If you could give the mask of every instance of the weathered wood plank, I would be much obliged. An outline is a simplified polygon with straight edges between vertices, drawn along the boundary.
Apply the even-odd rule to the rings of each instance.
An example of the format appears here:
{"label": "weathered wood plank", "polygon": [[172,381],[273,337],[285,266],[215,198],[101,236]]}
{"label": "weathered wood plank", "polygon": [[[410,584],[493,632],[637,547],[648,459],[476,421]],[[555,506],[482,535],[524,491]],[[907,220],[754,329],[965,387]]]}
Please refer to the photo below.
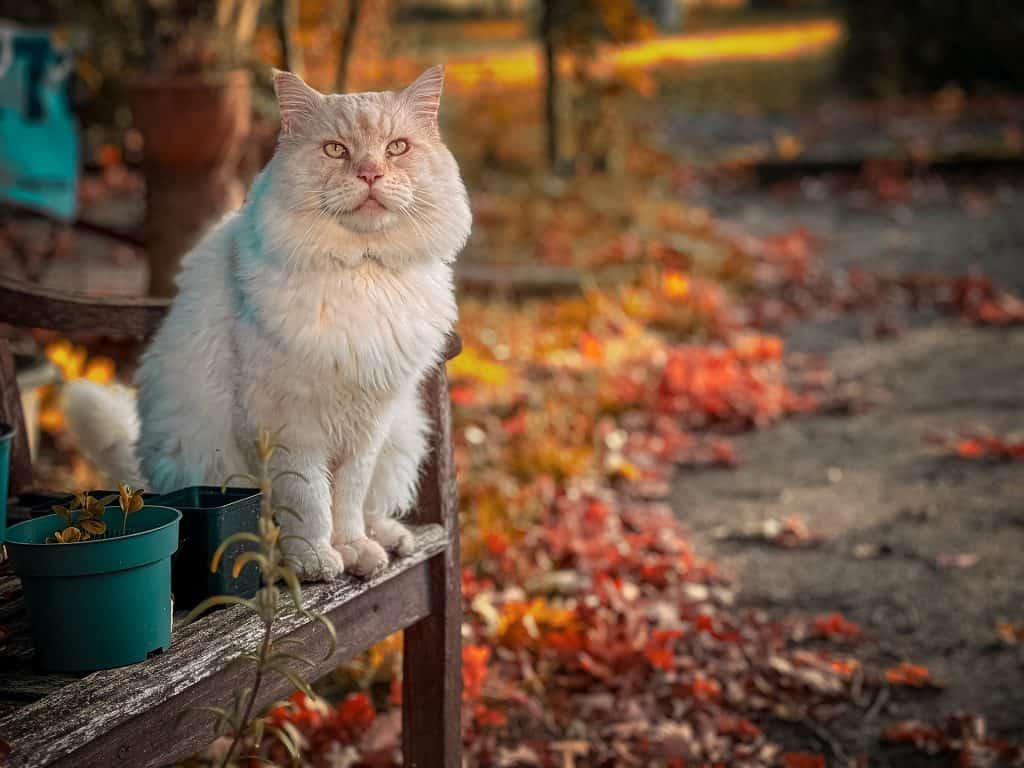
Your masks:
{"label": "weathered wood plank", "polygon": [[146,339],[155,332],[167,311],[170,302],[162,299],[96,297],[79,293],[58,291],[6,277],[0,276],[0,321],[23,327],[38,327],[65,333],[91,333],[118,338]]}
{"label": "weathered wood plank", "polygon": [[[223,705],[229,701],[232,691],[244,685],[252,670],[223,670],[224,664],[238,653],[255,647],[261,630],[258,620],[238,607],[219,611],[177,631],[170,651],[146,662],[124,668],[94,673],[1,719],[0,737],[13,747],[9,765],[16,768],[43,766],[89,767],[128,766],[138,768],[165,763],[210,741],[209,719],[196,712],[186,717],[179,728],[171,727],[177,714],[194,705]],[[429,612],[432,600],[426,575],[431,561],[448,548],[446,530],[436,525],[416,528],[417,548],[413,555],[396,562],[367,582],[347,578],[332,584],[307,585],[304,597],[305,608],[328,615],[337,628],[339,639],[337,653],[317,666],[324,672],[386,635],[418,621]],[[321,659],[329,644],[323,628],[290,614],[280,621],[278,637],[290,636],[301,640],[310,660]],[[267,700],[289,688],[285,682],[267,688]]]}
{"label": "weathered wood plank", "polygon": [[461,626],[462,622],[461,577],[459,558],[458,506],[451,428],[451,407],[446,372],[441,366],[425,381],[424,394],[433,423],[430,453],[419,491],[417,509],[419,522],[442,524],[451,545],[445,553],[428,564],[432,600],[430,614],[405,630],[403,666],[403,701],[410,704],[403,707],[403,742],[404,764],[410,768],[459,768],[462,762],[461,711]]}
{"label": "weathered wood plank", "polygon": [[80,680],[82,676],[55,673],[43,674],[28,670],[24,671],[5,672],[0,678],[2,686],[0,696],[3,700],[20,702],[23,707],[25,703],[34,701],[56,692],[65,686]]}
{"label": "weathered wood plank", "polygon": [[[16,373],[15,365],[10,343],[5,339],[0,338],[0,421],[15,428],[16,432],[11,448],[9,484],[8,495],[17,495],[21,489],[32,483],[32,468]],[[4,298],[0,294],[0,320],[2,320]]]}

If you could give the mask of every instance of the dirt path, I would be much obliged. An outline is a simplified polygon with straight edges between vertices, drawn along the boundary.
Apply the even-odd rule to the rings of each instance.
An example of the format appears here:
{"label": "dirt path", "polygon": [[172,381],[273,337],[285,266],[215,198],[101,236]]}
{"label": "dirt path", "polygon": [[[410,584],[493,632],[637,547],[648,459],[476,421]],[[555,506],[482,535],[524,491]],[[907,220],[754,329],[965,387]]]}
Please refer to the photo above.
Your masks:
{"label": "dirt path", "polygon": [[[887,392],[887,399],[859,416],[798,419],[739,439],[741,465],[734,471],[702,471],[680,476],[673,501],[702,551],[736,573],[744,602],[776,614],[840,612],[862,625],[869,637],[859,653],[886,667],[904,660],[927,666],[946,687],[936,692],[894,692],[891,702],[867,722],[861,713],[835,725],[834,735],[849,754],[871,754],[871,766],[941,765],[879,746],[880,728],[898,719],[939,720],[956,710],[984,714],[995,732],[1019,738],[1024,734],[1024,646],[1001,645],[995,632],[998,621],[1024,622],[1024,465],[971,463],[944,457],[922,438],[928,431],[984,423],[999,431],[1024,430],[1024,330],[977,329],[942,320],[917,321],[899,337],[884,341],[858,339],[863,323],[850,318],[792,329],[790,347],[826,352],[840,374],[860,377]],[[1019,291],[1024,283],[1024,225],[1012,209],[1024,196],[1024,187],[1005,190],[981,219],[951,201],[903,212],[854,213],[841,203],[781,202],[754,197],[716,201],[716,209],[754,229],[782,228],[784,220],[801,222],[828,239],[825,257],[830,267],[858,263],[891,271],[933,270],[960,275],[973,263]],[[796,514],[827,541],[812,549],[790,550],[720,539],[720,531]],[[939,555],[977,555],[977,564],[967,568],[940,567]],[[805,734],[789,736],[794,746],[829,752],[821,740]]]}

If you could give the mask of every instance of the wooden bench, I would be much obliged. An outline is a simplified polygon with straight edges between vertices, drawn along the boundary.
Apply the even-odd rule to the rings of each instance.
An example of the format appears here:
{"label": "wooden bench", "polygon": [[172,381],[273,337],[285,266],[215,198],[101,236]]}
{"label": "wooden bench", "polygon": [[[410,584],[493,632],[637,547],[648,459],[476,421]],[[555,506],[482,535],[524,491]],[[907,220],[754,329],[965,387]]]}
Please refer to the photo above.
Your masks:
{"label": "wooden bench", "polygon": [[[17,577],[0,571],[0,738],[10,747],[9,766],[126,767],[135,768],[162,765],[200,749],[212,739],[210,715],[188,711],[191,706],[227,706],[234,691],[246,686],[252,670],[224,667],[235,654],[257,647],[258,620],[236,607],[214,612],[188,626],[175,626],[170,650],[143,663],[80,677],[35,672]],[[306,585],[305,607],[328,616],[338,632],[337,650],[324,660],[330,642],[322,626],[289,616],[279,622],[280,636],[300,639],[307,657],[318,664],[309,677],[320,676],[393,632],[404,630],[403,743],[405,765],[417,768],[457,768],[461,763],[461,600],[457,508],[447,377],[442,364],[425,381],[422,394],[435,426],[412,521],[418,543],[414,555],[394,562],[367,582],[346,577],[337,583]],[[85,333],[144,341],[157,329],[167,309],[167,302],[147,299],[103,299],[57,292],[0,277],[0,323],[53,330],[68,335]],[[12,454],[12,495],[31,488],[32,476],[10,343],[0,338],[0,420],[19,428]],[[288,682],[276,679],[262,689],[261,706],[289,692]],[[447,360],[459,353],[461,343],[453,334],[446,352]]]}

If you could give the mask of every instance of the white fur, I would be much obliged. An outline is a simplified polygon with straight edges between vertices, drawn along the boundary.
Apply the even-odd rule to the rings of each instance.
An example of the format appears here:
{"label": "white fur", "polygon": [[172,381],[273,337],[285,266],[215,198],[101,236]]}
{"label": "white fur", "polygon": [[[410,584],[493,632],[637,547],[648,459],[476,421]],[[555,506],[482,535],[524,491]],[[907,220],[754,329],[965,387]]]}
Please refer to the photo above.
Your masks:
{"label": "white fur", "polygon": [[[193,484],[220,484],[232,473],[250,471],[252,446],[259,428],[281,429],[276,469],[298,471],[306,481],[288,476],[274,486],[277,500],[302,512],[302,524],[284,515],[285,532],[308,539],[288,549],[304,579],[335,578],[345,570],[366,576],[386,563],[385,548],[405,554],[412,547],[408,531],[396,521],[384,519],[407,510],[413,502],[428,426],[417,392],[425,373],[440,361],[445,338],[457,318],[450,265],[467,238],[472,217],[456,164],[422,105],[430,100],[423,89],[440,88],[439,73],[432,69],[405,92],[321,97],[292,75],[277,74],[285,128],[277,154],[256,181],[242,210],[225,218],[184,259],[175,303],[144,357],[137,377],[140,430],[136,453],[146,488],[161,492]],[[130,420],[80,386],[69,389],[73,428],[89,455],[102,461],[111,454],[88,439],[90,434],[130,435]],[[370,187],[356,175],[368,166],[382,173],[371,189],[387,210],[369,213],[357,209]],[[351,153],[343,162],[324,155],[322,142],[343,140]],[[125,478],[133,467],[123,451],[105,466]],[[393,138],[406,138],[412,147],[400,158],[383,151]]]}

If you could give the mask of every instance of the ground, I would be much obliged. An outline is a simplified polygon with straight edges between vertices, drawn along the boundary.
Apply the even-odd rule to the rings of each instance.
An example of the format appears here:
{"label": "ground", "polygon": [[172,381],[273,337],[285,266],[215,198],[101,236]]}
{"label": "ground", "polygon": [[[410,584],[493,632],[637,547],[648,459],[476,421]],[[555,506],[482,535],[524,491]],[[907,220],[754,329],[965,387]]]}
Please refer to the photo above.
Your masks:
{"label": "ground", "polygon": [[[978,329],[940,318],[913,318],[894,338],[874,339],[872,319],[845,317],[838,320],[794,325],[786,336],[790,350],[825,354],[839,375],[862,383],[874,403],[861,414],[793,419],[737,439],[742,461],[734,471],[695,470],[678,476],[672,503],[691,530],[698,550],[735,573],[743,602],[778,615],[840,611],[867,631],[866,658],[886,667],[905,660],[928,666],[944,687],[939,691],[896,695],[868,719],[859,711],[835,726],[832,734],[848,755],[871,753],[873,766],[907,766],[911,757],[879,746],[879,731],[889,722],[913,718],[936,721],[955,711],[981,712],[995,731],[1018,738],[1024,717],[1024,690],[1017,684],[1024,671],[1024,647],[999,643],[995,628],[1000,621],[1021,621],[1024,592],[1024,477],[1020,464],[968,462],[946,456],[924,439],[929,432],[985,423],[1000,432],[1024,429],[1024,329]],[[847,199],[800,194],[779,199],[760,194],[716,196],[709,201],[718,213],[753,230],[772,231],[798,221],[826,240],[821,255],[830,269],[862,266],[892,273],[928,271],[959,275],[973,265],[1019,293],[1024,283],[1024,223],[1017,214],[1024,187],[1002,182],[983,186],[984,211],[962,203],[979,192],[947,188],[937,201],[906,206],[855,206]],[[738,540],[731,533],[750,525],[797,515],[825,541],[807,549],[786,549]],[[792,746],[830,750],[818,737],[792,733]],[[962,555],[960,566],[949,564],[949,555]]]}

